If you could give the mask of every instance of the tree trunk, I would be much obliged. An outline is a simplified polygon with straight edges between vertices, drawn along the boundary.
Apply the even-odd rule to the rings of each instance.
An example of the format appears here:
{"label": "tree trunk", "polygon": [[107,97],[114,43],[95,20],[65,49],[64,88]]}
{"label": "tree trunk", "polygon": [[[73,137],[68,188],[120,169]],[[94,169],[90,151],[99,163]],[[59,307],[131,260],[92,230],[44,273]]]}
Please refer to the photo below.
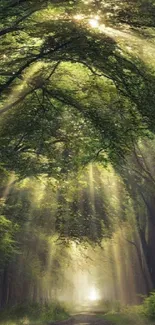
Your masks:
{"label": "tree trunk", "polygon": [[7,305],[8,301],[9,288],[8,283],[8,266],[5,266],[3,271],[2,280],[2,284],[1,299],[1,308],[3,308]]}

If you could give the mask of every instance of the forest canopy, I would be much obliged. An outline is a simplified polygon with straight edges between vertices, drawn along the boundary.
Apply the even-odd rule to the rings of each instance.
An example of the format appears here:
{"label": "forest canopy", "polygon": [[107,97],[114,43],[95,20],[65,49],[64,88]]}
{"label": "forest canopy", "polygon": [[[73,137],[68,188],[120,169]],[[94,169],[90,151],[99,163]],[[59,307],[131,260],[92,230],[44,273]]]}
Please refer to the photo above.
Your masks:
{"label": "forest canopy", "polygon": [[1,159],[3,167],[10,171],[14,171],[22,177],[40,173],[55,174],[59,171],[73,168],[97,158],[105,163],[109,160],[113,163],[124,160],[126,155],[131,152],[133,145],[139,137],[149,135],[148,130],[154,133],[154,72],[151,66],[150,58],[143,57],[135,45],[137,39],[137,47],[145,42],[145,34],[149,34],[148,45],[153,47],[153,33],[153,16],[155,9],[153,2],[143,1],[131,2],[105,1],[37,1],[1,1],[1,85],[0,89],[2,98],[1,103]]}
{"label": "forest canopy", "polygon": [[[155,243],[154,239],[155,223],[155,172],[154,168],[155,154],[154,144],[155,122],[155,4],[153,0],[122,1],[114,0],[100,1],[96,0],[58,1],[0,0],[0,93],[1,97],[0,110],[0,173],[1,177],[0,194],[1,198],[0,213],[0,283],[1,289],[0,306],[4,307],[14,301],[18,303],[26,299],[39,302],[58,297],[63,287],[63,280],[67,279],[69,294],[74,290],[65,273],[67,262],[73,258],[78,245],[88,245],[89,257],[93,255],[91,250],[96,244],[104,249],[103,258],[109,258],[108,265],[111,271],[111,298],[131,302],[137,292],[144,294],[155,288],[155,260],[154,255]],[[132,278],[135,285],[132,297],[127,292],[127,287]],[[126,289],[126,295],[117,291],[122,284]],[[98,286],[104,281],[98,269],[99,275]],[[124,275],[125,268],[130,270],[130,275]],[[117,270],[117,259],[121,262]],[[137,281],[138,271],[140,276]]]}

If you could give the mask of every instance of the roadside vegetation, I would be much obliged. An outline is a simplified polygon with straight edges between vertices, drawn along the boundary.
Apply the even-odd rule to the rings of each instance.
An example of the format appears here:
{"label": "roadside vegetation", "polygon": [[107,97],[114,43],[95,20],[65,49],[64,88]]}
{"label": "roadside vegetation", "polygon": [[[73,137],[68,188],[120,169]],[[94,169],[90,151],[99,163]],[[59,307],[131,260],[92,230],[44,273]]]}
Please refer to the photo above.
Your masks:
{"label": "roadside vegetation", "polygon": [[105,313],[107,314],[105,314],[100,317],[104,317],[104,319],[109,321],[116,325],[133,325],[131,324],[138,325],[155,325],[155,292],[151,292],[150,296],[144,299],[144,301],[142,305],[132,306],[121,306],[121,304],[117,301],[110,303],[109,301],[105,302],[104,307]]}
{"label": "roadside vegetation", "polygon": [[24,303],[22,304],[16,305],[10,308],[7,308],[3,310],[4,311],[0,313],[0,324],[3,325],[35,325],[44,324],[52,321],[59,320],[64,320],[70,317],[69,316],[69,315],[65,308],[61,306],[57,303],[53,304],[44,304],[44,305],[37,303]]}

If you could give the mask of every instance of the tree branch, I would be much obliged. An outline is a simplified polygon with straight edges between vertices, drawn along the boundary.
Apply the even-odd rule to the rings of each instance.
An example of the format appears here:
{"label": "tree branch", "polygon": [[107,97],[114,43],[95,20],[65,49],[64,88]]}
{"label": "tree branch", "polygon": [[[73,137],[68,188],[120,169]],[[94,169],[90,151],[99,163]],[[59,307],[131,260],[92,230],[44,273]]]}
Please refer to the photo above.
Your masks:
{"label": "tree branch", "polygon": [[[73,38],[67,41],[62,44],[58,45],[53,49],[50,50],[46,52],[41,51],[39,54],[28,61],[21,67],[17,70],[15,74],[4,84],[0,87],[0,93],[1,93],[12,84],[13,81],[21,75],[24,70],[28,68],[31,64],[37,62],[38,60],[46,58],[49,55],[56,52],[56,51],[60,50],[69,45],[74,41],[78,39],[80,37],[75,37],[77,38]],[[6,108],[0,111],[0,115],[1,114],[7,110]],[[59,59],[58,63],[60,61]]]}

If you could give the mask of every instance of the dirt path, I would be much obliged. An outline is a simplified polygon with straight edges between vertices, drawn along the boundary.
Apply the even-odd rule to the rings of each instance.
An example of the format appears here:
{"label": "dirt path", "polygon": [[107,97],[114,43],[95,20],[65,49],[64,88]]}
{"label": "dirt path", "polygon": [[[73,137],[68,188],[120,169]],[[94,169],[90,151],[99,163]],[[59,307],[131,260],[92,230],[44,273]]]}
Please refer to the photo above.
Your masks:
{"label": "dirt path", "polygon": [[105,318],[99,318],[97,315],[93,314],[78,314],[73,316],[67,321],[58,322],[50,323],[50,325],[112,325],[111,323],[105,320],[103,319]]}

